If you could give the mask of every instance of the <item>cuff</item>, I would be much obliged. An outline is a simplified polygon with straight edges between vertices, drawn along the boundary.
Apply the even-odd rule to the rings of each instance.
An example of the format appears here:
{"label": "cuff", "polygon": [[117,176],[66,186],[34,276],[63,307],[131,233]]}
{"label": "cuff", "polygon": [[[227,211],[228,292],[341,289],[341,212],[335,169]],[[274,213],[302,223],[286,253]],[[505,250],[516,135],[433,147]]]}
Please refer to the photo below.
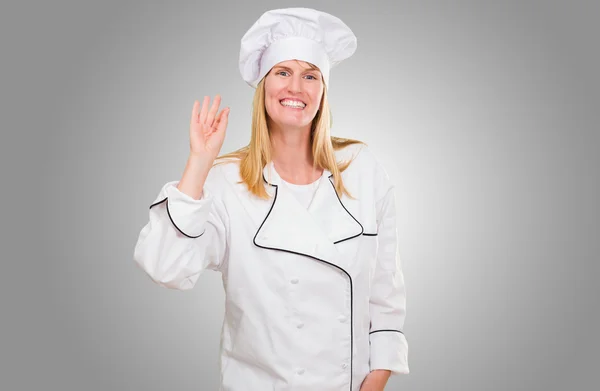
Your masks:
{"label": "cuff", "polygon": [[213,202],[212,194],[204,187],[201,199],[197,200],[182,192],[177,187],[178,181],[173,181],[165,184],[157,197],[157,201],[150,206],[150,208],[161,203],[165,202],[167,213],[172,223],[182,235],[192,238],[197,238],[203,234],[205,225]]}
{"label": "cuff", "polygon": [[408,346],[404,334],[396,330],[376,330],[369,333],[370,343],[370,370],[381,369],[385,369],[389,370],[394,374],[409,374],[409,369],[407,360]]}

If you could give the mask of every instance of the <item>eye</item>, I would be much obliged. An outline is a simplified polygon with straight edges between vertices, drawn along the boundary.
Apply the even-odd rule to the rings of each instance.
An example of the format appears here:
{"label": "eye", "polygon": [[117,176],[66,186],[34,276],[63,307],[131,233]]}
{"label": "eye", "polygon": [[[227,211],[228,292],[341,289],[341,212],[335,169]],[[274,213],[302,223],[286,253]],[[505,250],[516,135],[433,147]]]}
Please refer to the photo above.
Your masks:
{"label": "eye", "polygon": [[278,75],[283,73],[287,73],[287,72],[282,70],[282,71],[277,72],[276,74]]}
{"label": "eye", "polygon": [[307,75],[307,76],[312,78],[313,80],[317,80],[317,78],[313,75]]}

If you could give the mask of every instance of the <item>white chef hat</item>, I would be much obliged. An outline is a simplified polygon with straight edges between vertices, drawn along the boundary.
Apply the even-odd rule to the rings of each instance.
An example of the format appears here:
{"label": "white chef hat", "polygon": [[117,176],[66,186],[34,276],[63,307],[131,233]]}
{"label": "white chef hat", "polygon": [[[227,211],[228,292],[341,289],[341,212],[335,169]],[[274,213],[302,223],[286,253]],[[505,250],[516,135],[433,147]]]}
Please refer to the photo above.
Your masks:
{"label": "white chef hat", "polygon": [[251,86],[255,88],[261,80],[270,70],[276,64],[283,61],[295,59],[311,63],[319,67],[324,79],[325,84],[329,87],[329,69],[355,53],[357,45],[356,35],[338,18],[327,13],[307,8],[289,8],[266,11],[246,33],[241,40],[239,65],[242,78]]}

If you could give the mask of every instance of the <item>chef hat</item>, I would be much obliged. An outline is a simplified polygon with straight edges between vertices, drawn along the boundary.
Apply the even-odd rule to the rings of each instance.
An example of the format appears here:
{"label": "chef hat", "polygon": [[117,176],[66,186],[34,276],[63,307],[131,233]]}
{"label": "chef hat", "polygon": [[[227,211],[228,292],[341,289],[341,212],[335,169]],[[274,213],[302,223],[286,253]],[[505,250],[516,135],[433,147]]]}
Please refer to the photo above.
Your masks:
{"label": "chef hat", "polygon": [[289,8],[266,11],[242,37],[239,62],[240,71],[244,80],[255,89],[261,80],[270,70],[276,64],[283,61],[295,59],[311,63],[319,68],[323,76],[325,84],[329,87],[329,69],[336,65],[353,54],[357,46],[357,40],[352,31],[338,18],[327,13],[307,8]]}

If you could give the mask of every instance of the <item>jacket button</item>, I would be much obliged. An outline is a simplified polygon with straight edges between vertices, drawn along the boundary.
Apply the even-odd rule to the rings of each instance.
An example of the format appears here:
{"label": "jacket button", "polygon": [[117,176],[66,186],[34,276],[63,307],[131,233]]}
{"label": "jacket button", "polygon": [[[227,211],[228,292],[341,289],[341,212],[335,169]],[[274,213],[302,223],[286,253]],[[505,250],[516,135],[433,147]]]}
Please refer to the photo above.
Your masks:
{"label": "jacket button", "polygon": [[299,323],[298,325],[297,323],[297,328],[300,329],[305,325],[303,323]]}
{"label": "jacket button", "polygon": [[297,374],[301,375],[306,371],[302,368],[300,368],[296,370]]}
{"label": "jacket button", "polygon": [[343,369],[345,369],[349,366],[348,365],[347,363],[343,363],[342,366]]}
{"label": "jacket button", "polygon": [[341,314],[338,318],[338,320],[342,323],[346,322],[347,318],[346,316],[342,315]]}
{"label": "jacket button", "polygon": [[293,284],[296,284],[300,281],[296,278],[294,278],[289,281]]}

